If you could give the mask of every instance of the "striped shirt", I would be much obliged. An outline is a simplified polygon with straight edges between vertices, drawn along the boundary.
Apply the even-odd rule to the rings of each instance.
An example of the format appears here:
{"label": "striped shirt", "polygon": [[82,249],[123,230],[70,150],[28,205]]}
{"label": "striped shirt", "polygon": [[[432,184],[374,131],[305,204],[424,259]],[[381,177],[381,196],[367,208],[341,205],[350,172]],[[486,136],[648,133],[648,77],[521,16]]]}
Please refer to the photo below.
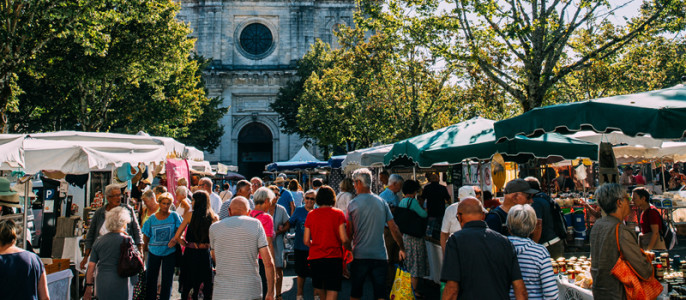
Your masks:
{"label": "striped shirt", "polygon": [[214,279],[213,299],[262,299],[261,280],[259,274],[257,261],[259,249],[268,246],[265,232],[259,220],[248,216],[236,216],[226,218],[210,226],[209,233],[211,247],[214,251],[216,260],[216,275]]}
{"label": "striped shirt", "polygon": [[[559,292],[553,271],[549,253],[545,247],[532,241],[531,239],[512,236],[507,236],[515,248],[520,267],[521,272],[528,294],[528,299],[558,299]],[[514,293],[511,287],[510,292],[510,298],[515,299]]]}

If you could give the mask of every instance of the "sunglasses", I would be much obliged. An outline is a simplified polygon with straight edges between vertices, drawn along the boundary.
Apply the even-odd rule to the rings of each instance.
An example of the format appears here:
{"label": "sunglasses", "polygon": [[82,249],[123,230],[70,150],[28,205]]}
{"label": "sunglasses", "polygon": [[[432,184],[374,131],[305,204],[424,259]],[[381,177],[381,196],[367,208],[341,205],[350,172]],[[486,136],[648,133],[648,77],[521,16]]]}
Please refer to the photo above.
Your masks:
{"label": "sunglasses", "polygon": [[313,197],[305,197],[306,200],[317,200]]}

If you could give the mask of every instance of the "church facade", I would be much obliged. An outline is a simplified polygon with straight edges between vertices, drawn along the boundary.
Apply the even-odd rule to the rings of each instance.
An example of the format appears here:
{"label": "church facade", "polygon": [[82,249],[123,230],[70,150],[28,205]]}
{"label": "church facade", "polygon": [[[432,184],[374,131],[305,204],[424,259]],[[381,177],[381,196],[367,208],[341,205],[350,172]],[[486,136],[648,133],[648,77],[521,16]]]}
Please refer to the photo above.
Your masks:
{"label": "church facade", "polygon": [[349,0],[285,1],[273,0],[242,1],[220,0],[212,1],[190,0],[180,0],[181,10],[177,18],[191,27],[193,37],[197,38],[196,51],[204,57],[212,60],[210,67],[203,73],[210,97],[222,97],[224,106],[230,107],[229,112],[221,119],[225,132],[220,145],[213,153],[205,153],[205,160],[238,166],[241,173],[247,176],[260,175],[266,164],[275,161],[288,160],[305,142],[296,135],[284,135],[279,128],[279,115],[268,107],[276,98],[279,88],[294,78],[296,63],[310,48],[317,38],[336,46],[334,32],[340,24],[351,25],[356,2]]}

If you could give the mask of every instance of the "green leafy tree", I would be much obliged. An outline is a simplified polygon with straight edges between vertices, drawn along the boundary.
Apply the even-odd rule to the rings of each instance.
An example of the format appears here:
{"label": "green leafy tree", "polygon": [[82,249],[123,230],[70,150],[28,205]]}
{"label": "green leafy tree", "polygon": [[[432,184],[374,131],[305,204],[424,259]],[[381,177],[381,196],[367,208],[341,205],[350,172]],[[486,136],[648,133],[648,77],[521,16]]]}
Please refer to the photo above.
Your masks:
{"label": "green leafy tree", "polygon": [[107,38],[107,34],[102,34],[98,28],[91,28],[91,30],[83,30],[82,23],[97,18],[100,12],[105,7],[105,1],[101,0],[6,0],[0,2],[0,132],[6,132],[6,111],[17,108],[17,96],[22,92],[17,83],[18,78],[17,73],[26,67],[26,62],[32,59],[45,48],[46,44],[56,38],[63,37],[70,35],[77,42],[88,48],[90,52],[101,52],[103,43]]}
{"label": "green leafy tree", "polygon": [[[389,142],[426,132],[448,122],[459,108],[455,105],[459,90],[453,85],[455,65],[440,60],[440,53],[448,51],[454,41],[455,36],[451,19],[444,13],[438,13],[438,1],[427,1],[421,4],[406,3],[402,1],[387,1],[384,6],[377,2],[360,1],[360,11],[355,14],[355,27],[340,26],[337,36],[341,48],[332,50],[316,45],[304,60],[308,65],[317,67],[309,72],[309,77],[303,77],[302,90],[296,89],[292,97],[283,97],[284,103],[277,102],[274,107],[282,116],[282,128],[314,139],[323,146],[343,146],[348,150],[369,146],[372,142]],[[293,108],[298,108],[294,119]],[[311,62],[327,62],[321,64]]]}
{"label": "green leafy tree", "polygon": [[218,144],[224,129],[217,122],[227,110],[220,107],[221,100],[207,98],[201,76],[205,63],[202,59],[190,57],[194,41],[188,38],[190,29],[175,19],[179,6],[170,1],[121,1],[108,1],[108,6],[102,9],[96,18],[79,24],[81,30],[89,32],[107,32],[107,38],[102,47],[105,51],[95,52],[88,46],[84,46],[73,34],[51,40],[44,50],[29,62],[20,75],[20,87],[27,92],[21,96],[17,112],[10,115],[12,130],[22,132],[73,129],[88,131],[105,131],[135,133],[142,130],[154,135],[165,135],[192,142],[200,149],[212,151]]}
{"label": "green leafy tree", "polygon": [[[608,22],[607,18],[617,7],[625,5],[626,1],[613,6],[609,1],[589,0],[576,1],[468,0],[456,0],[455,14],[461,31],[469,49],[468,59],[481,69],[484,74],[520,103],[524,111],[541,106],[555,84],[573,72],[589,67],[596,61],[601,61],[615,54],[645,31],[663,26],[662,20],[670,20],[667,24],[678,27],[683,9],[683,2],[676,0],[664,0],[648,1],[643,4],[640,16],[627,21],[626,26],[617,26],[605,39],[582,51],[573,44],[572,39],[580,30],[605,26]],[[493,60],[493,50],[505,56],[509,62],[504,64],[498,60]]]}
{"label": "green leafy tree", "polygon": [[[686,72],[686,42],[683,37],[668,38],[656,31],[651,31],[635,39],[615,55],[609,57],[604,60],[596,60],[587,68],[571,73],[552,89],[548,104],[572,101],[578,101],[646,91],[670,87],[682,82],[682,77]],[[594,44],[596,39],[603,39],[604,34],[601,32],[594,34],[590,32],[585,32],[574,39],[580,47]],[[606,31],[611,31],[613,26],[609,25]]]}
{"label": "green leafy tree", "polygon": [[290,81],[284,86],[279,89],[279,92],[274,102],[270,104],[271,109],[278,113],[280,117],[279,120],[282,131],[287,134],[298,134],[304,137],[304,133],[299,128],[297,122],[297,116],[299,104],[297,100],[302,94],[305,82],[313,73],[317,72],[321,73],[321,71],[331,66],[333,57],[330,46],[318,39],[311,47],[302,59],[298,60],[296,68],[295,80]]}

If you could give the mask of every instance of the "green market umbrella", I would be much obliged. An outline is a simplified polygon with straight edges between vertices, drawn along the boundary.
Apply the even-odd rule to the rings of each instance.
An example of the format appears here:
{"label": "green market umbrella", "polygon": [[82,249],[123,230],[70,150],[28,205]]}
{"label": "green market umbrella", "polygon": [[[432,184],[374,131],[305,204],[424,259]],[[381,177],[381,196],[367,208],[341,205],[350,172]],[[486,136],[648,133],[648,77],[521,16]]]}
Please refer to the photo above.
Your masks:
{"label": "green market umbrella", "polygon": [[395,143],[390,151],[384,157],[385,166],[399,161],[418,165],[420,167],[429,167],[438,163],[458,163],[466,159],[474,159],[481,160],[490,159],[493,154],[500,152],[507,161],[525,162],[533,158],[541,158],[560,157],[566,159],[575,159],[581,157],[586,157],[596,161],[598,149],[596,144],[571,138],[555,133],[547,134],[534,138],[519,136],[515,139],[504,143],[495,144],[494,120],[477,117],[472,119],[414,137]]}
{"label": "green market umbrella", "polygon": [[536,108],[519,116],[504,120],[495,123],[495,129],[498,140],[511,139],[520,134],[531,136],[536,136],[546,132],[570,133],[582,130],[590,130],[601,133],[607,133],[620,130],[626,135],[631,136],[650,134],[653,138],[664,139],[680,139],[686,134],[686,86],[680,84],[674,87],[646,92],[549,106]]}

